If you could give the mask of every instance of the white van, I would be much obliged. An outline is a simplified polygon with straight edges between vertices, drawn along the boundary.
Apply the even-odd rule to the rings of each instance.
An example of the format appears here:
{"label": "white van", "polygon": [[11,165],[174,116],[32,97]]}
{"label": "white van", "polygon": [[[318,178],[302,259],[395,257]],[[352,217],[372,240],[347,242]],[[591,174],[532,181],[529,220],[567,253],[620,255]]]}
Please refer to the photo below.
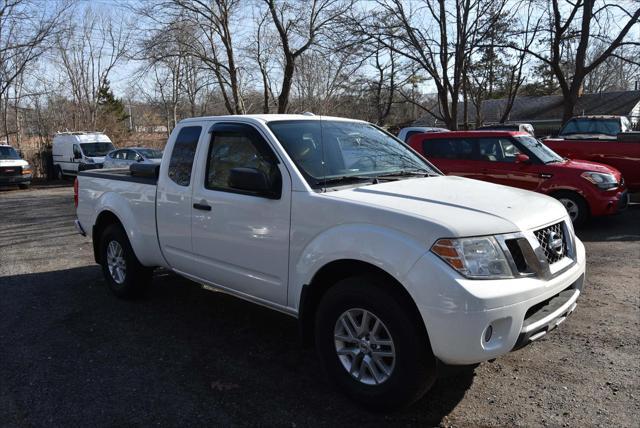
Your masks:
{"label": "white van", "polygon": [[101,168],[104,162],[106,154],[115,149],[115,148],[108,136],[100,132],[66,132],[56,134],[53,139],[52,149],[54,169],[55,169],[56,178],[61,179],[66,175],[75,175],[80,171],[90,169]]}

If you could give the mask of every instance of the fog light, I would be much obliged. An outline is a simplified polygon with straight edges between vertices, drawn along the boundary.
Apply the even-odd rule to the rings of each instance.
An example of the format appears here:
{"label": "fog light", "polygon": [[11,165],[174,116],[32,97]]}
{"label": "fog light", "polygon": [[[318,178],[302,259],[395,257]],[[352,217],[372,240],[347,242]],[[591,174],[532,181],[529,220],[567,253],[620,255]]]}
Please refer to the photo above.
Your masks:
{"label": "fog light", "polygon": [[490,324],[486,329],[485,331],[484,338],[485,342],[489,342],[492,336],[493,328]]}

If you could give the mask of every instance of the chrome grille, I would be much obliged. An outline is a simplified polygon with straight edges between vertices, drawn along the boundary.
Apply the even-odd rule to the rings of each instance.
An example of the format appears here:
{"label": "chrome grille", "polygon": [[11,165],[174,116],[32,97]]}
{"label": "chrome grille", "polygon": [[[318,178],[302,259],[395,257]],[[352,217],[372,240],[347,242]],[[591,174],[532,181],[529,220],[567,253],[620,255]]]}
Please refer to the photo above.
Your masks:
{"label": "chrome grille", "polygon": [[557,262],[564,258],[567,254],[567,242],[562,222],[537,230],[534,233],[540,245],[549,264],[552,264]]}

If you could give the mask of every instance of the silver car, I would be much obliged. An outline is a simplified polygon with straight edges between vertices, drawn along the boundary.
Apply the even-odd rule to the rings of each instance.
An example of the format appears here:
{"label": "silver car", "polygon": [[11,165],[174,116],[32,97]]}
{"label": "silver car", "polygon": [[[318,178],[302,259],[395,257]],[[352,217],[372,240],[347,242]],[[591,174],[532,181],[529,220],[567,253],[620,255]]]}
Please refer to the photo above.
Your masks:
{"label": "silver car", "polygon": [[163,152],[160,150],[148,148],[133,147],[131,148],[126,148],[114,150],[108,153],[104,162],[103,168],[123,168],[135,163],[160,164]]}

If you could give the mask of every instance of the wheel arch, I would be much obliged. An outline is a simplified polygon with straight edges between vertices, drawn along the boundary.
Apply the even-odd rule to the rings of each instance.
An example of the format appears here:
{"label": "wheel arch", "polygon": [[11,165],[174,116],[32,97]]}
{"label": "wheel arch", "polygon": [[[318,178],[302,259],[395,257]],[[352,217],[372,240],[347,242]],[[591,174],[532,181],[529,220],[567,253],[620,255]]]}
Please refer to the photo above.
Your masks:
{"label": "wheel arch", "polygon": [[424,336],[426,345],[430,346],[427,330],[423,320],[413,299],[405,287],[393,276],[381,268],[370,263],[354,259],[341,259],[329,262],[320,268],[315,274],[310,282],[303,287],[300,299],[298,316],[301,339],[305,346],[312,346],[315,330],[315,321],[317,308],[322,298],[328,290],[336,285],[340,280],[355,276],[370,275],[385,279],[381,282],[381,286],[395,297],[406,308],[411,319],[418,327]]}
{"label": "wheel arch", "polygon": [[92,229],[92,240],[94,256],[95,263],[100,263],[101,256],[100,253],[100,238],[103,231],[109,226],[113,224],[118,225],[124,229],[123,223],[116,214],[109,210],[103,210],[97,217]]}

